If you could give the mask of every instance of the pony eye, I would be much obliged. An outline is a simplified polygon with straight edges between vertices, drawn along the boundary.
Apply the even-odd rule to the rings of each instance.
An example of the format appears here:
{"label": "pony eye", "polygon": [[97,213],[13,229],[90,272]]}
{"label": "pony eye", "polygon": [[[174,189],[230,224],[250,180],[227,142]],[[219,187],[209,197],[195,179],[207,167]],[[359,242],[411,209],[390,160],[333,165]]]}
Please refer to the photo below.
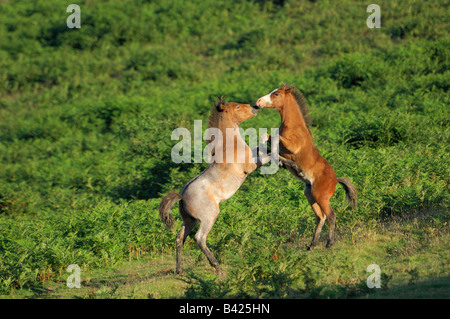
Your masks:
{"label": "pony eye", "polygon": [[240,106],[237,106],[236,109],[240,109]]}
{"label": "pony eye", "polygon": [[274,96],[278,96],[279,94],[278,93],[274,93]]}

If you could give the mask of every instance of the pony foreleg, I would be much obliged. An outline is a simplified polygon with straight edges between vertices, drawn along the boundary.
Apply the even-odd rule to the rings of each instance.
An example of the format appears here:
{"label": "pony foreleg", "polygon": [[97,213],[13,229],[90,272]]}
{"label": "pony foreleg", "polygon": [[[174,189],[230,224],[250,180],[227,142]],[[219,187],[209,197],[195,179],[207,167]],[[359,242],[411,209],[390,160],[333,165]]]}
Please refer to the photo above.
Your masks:
{"label": "pony foreleg", "polygon": [[273,160],[272,156],[263,154],[260,156],[258,156],[257,163],[257,168],[258,168],[270,162]]}
{"label": "pony foreleg", "polygon": [[301,178],[304,177],[303,171],[301,170],[295,162],[295,161],[290,160],[280,155],[279,154],[280,166],[288,169],[291,168],[297,175],[297,176]]}
{"label": "pony foreleg", "polygon": [[261,146],[256,147],[253,149],[252,150],[252,156],[257,165],[256,169],[268,163],[273,159],[272,156],[267,154],[268,153],[267,148],[264,148],[266,147],[259,145]]}
{"label": "pony foreleg", "polygon": [[265,145],[267,143],[271,143],[271,137],[269,134],[265,134],[260,137],[259,141],[259,145],[253,149],[252,150],[252,156],[256,161],[257,167],[255,168],[259,168],[264,165],[272,161],[274,159],[273,158]]}

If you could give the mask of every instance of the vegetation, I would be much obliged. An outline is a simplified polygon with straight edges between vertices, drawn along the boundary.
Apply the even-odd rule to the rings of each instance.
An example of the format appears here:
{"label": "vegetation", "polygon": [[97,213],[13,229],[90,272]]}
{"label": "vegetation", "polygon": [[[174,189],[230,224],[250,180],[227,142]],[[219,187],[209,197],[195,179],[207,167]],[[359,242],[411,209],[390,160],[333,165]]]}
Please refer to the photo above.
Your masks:
{"label": "vegetation", "polygon": [[[367,28],[367,4],[359,1],[143,1],[80,1],[81,29],[69,29],[66,25],[68,1],[2,1],[0,10],[0,294],[5,297],[54,296],[72,296],[78,292],[65,287],[67,265],[77,264],[81,266],[84,289],[92,285],[100,290],[81,293],[82,297],[297,298],[415,297],[449,297],[449,107],[449,71],[448,1],[381,1],[381,28]],[[189,180],[206,168],[206,164],[176,164],[171,161],[171,131],[179,126],[192,130],[194,120],[202,119],[205,127],[214,98],[224,95],[227,100],[252,103],[284,82],[293,84],[304,93],[310,105],[316,146],[340,176],[348,176],[359,190],[358,212],[350,209],[339,186],[331,203],[337,214],[337,245],[331,249],[306,252],[316,220],[303,194],[302,184],[283,169],[273,175],[251,174],[238,192],[221,206],[221,213],[207,241],[226,271],[224,279],[216,276],[191,238],[186,243],[185,278],[174,274],[175,233],[168,232],[158,218],[157,205],[168,190],[180,190]],[[102,268],[136,274],[135,287],[141,282],[151,283],[135,293],[120,290],[122,280],[103,281]],[[242,128],[278,128],[279,116],[274,110],[262,110],[256,117],[243,123]],[[381,266],[383,290],[366,288],[367,266],[373,262]],[[147,266],[156,277],[151,280],[136,269]],[[48,287],[59,286],[57,295],[51,295]],[[177,230],[182,224],[174,208]]]}

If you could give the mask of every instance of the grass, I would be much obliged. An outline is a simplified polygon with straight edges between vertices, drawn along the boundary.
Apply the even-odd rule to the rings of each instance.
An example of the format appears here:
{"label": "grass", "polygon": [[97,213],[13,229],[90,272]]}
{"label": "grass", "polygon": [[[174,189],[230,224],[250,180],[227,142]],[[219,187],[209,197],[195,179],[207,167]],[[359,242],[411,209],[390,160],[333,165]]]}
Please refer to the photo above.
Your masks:
{"label": "grass", "polygon": [[[80,29],[67,29],[66,1],[23,1],[4,1],[0,7],[0,203],[0,293],[3,298],[57,297],[180,298],[229,297],[294,298],[423,297],[434,295],[448,297],[449,120],[448,104],[449,70],[448,2],[436,1],[431,4],[418,1],[381,1],[381,29],[367,29],[367,4],[357,1],[132,1],[80,1],[82,20]],[[272,176],[253,172],[234,196],[221,205],[221,213],[207,241],[228,275],[217,279],[192,240],[186,245],[186,278],[174,275],[175,234],[167,231],[156,213],[161,199],[170,190],[181,190],[185,183],[205,169],[207,164],[175,164],[171,159],[171,132],[180,126],[192,130],[194,119],[206,122],[214,99],[223,94],[227,100],[252,103],[285,81],[301,90],[310,104],[314,141],[322,156],[328,160],[339,176],[349,177],[359,190],[358,211],[352,211],[344,200],[344,192],[339,186],[331,203],[337,214],[337,245],[330,250],[303,251],[312,236],[315,220],[299,182],[282,169]],[[274,110],[263,110],[254,118],[241,124],[242,128],[277,128],[281,121]],[[380,264],[387,287],[376,291],[365,288],[366,268],[371,263]],[[84,285],[78,292],[65,289],[66,266],[77,263],[82,269]],[[174,208],[175,230],[182,224]]]}
{"label": "grass", "polygon": [[[447,253],[449,248],[449,236],[448,229],[432,222],[439,214],[426,212],[412,218],[398,219],[374,228],[360,227],[354,236],[349,237],[347,232],[339,231],[340,240],[332,249],[318,248],[310,252],[305,251],[309,238],[302,238],[282,244],[275,253],[264,262],[268,264],[265,268],[253,265],[252,254],[240,265],[230,262],[223,264],[224,275],[218,276],[192,241],[188,242],[183,262],[185,266],[185,275],[178,275],[174,273],[175,254],[167,254],[139,257],[115,266],[98,269],[81,269],[81,289],[68,288],[66,284],[69,273],[65,273],[55,279],[44,283],[41,288],[23,289],[2,297],[9,298],[32,298],[133,299],[150,298],[154,299],[187,298],[350,298],[398,298],[402,299],[433,298],[449,298],[449,265]],[[370,273],[366,272],[367,265],[377,263],[381,270],[381,289],[369,289],[366,282]],[[236,289],[235,280],[245,284]],[[291,263],[291,258],[298,262]]]}

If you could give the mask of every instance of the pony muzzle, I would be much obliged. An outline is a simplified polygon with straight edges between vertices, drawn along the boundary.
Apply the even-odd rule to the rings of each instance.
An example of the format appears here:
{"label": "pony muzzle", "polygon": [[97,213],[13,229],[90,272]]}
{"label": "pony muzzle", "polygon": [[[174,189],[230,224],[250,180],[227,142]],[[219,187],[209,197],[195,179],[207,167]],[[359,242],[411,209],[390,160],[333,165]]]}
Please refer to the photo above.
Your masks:
{"label": "pony muzzle", "polygon": [[267,99],[265,95],[264,97],[262,97],[257,100],[256,104],[259,108],[263,108],[269,105],[271,101],[270,102],[270,97]]}
{"label": "pony muzzle", "polygon": [[257,114],[261,108],[260,106],[256,105],[251,105],[251,109],[252,107],[251,111],[253,114]]}

